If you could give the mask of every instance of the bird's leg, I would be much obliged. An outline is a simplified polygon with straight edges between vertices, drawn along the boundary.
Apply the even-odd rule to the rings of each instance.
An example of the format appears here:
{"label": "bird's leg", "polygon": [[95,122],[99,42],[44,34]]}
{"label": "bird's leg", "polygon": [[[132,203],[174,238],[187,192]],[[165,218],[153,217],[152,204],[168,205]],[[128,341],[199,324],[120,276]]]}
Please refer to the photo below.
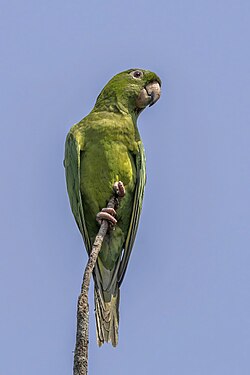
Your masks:
{"label": "bird's leg", "polygon": [[114,184],[113,188],[116,196],[114,198],[114,208],[109,206],[105,208],[104,208],[96,215],[96,219],[99,224],[101,225],[102,220],[108,220],[112,227],[116,225],[117,221],[115,218],[116,214],[116,210],[114,210],[118,208],[120,198],[124,197],[125,193],[125,188],[122,182],[120,181]]}

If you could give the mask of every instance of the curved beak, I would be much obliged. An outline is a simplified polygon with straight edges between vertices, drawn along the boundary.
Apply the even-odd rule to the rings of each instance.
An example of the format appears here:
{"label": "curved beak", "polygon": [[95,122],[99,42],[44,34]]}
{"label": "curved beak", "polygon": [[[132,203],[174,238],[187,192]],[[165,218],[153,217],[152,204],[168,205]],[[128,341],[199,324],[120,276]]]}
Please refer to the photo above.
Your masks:
{"label": "curved beak", "polygon": [[156,103],[159,99],[161,94],[161,89],[160,84],[156,81],[152,81],[154,82],[149,83],[145,88],[148,94],[151,98],[151,100],[149,106],[150,107]]}
{"label": "curved beak", "polygon": [[160,97],[161,93],[161,88],[159,82],[155,81],[152,81],[143,88],[138,96],[136,104],[139,109],[142,109],[149,105],[150,106],[151,106],[157,102]]}

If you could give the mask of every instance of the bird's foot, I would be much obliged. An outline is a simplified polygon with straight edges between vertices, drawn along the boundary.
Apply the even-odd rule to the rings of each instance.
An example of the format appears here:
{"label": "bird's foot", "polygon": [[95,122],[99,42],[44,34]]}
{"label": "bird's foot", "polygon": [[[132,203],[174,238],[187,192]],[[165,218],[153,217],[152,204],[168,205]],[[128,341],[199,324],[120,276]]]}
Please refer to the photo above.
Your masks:
{"label": "bird's foot", "polygon": [[116,211],[112,208],[106,207],[108,208],[103,208],[96,216],[96,218],[97,222],[101,225],[102,220],[107,220],[112,225],[110,226],[115,226],[117,222],[116,218],[115,220]]}
{"label": "bird's foot", "polygon": [[115,182],[115,185],[114,183],[113,188],[117,196],[121,198],[125,196],[125,189],[124,185],[120,180],[119,182]]}
{"label": "bird's foot", "polygon": [[[97,223],[98,222],[101,226],[102,220],[106,220],[109,222],[111,229],[115,229],[114,228],[117,223],[117,221],[115,217],[116,215],[116,210],[112,207],[106,207],[101,210],[96,216]],[[114,183],[113,187],[115,194],[113,206],[116,208],[118,208],[121,197],[122,199],[125,195],[125,188],[122,182],[121,181]]]}

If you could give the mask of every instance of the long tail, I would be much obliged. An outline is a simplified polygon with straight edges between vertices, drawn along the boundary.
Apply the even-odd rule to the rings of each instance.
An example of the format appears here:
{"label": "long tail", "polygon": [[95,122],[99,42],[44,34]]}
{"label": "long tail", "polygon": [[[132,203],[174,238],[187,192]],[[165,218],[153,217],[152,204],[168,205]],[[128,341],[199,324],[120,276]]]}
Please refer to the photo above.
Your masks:
{"label": "long tail", "polygon": [[118,345],[118,337],[119,315],[119,303],[120,293],[119,288],[117,282],[115,286],[111,292],[101,291],[96,284],[95,289],[95,306],[96,328],[97,342],[100,347],[104,342],[111,342],[114,347]]}

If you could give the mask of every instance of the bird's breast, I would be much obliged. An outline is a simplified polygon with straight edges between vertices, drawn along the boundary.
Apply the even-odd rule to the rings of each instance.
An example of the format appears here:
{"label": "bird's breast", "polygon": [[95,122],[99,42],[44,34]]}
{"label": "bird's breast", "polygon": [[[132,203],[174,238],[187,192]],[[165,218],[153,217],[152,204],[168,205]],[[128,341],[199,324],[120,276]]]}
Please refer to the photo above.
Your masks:
{"label": "bird's breast", "polygon": [[117,181],[122,181],[128,193],[134,191],[136,176],[136,169],[133,154],[128,149],[126,145],[121,142],[103,140],[98,142],[93,142],[86,145],[85,151],[81,153],[81,169],[80,173],[81,189],[84,199],[96,201],[99,207],[104,207],[106,204],[112,193],[113,184]]}

